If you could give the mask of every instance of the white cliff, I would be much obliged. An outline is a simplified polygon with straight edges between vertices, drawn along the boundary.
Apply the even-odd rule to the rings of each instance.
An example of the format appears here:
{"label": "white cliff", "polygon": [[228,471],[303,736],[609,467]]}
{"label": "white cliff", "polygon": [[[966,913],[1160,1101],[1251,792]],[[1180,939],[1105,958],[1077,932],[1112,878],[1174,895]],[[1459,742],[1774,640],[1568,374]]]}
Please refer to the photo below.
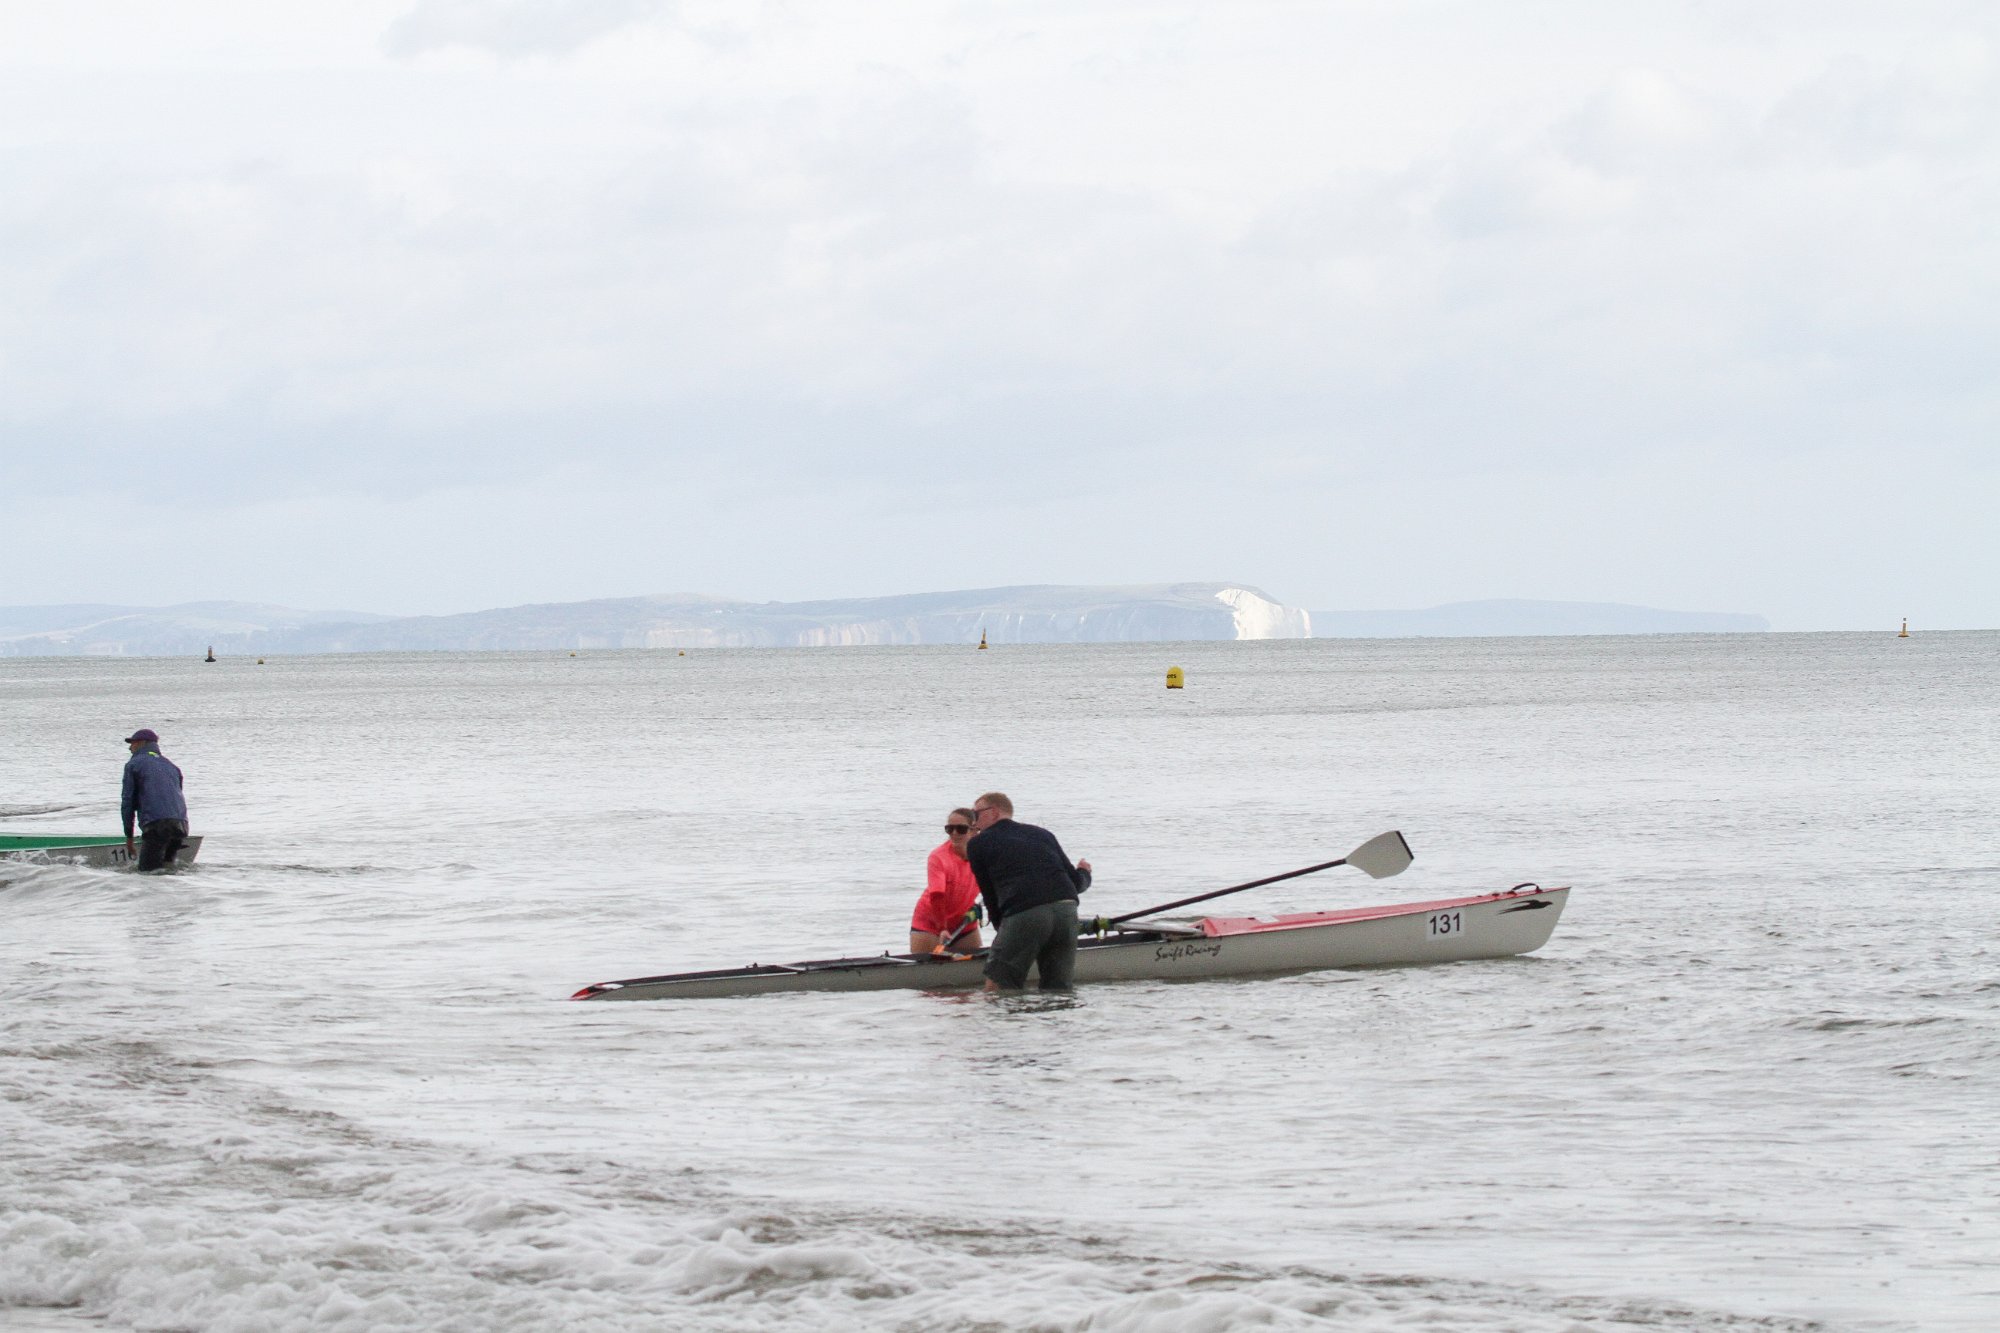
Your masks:
{"label": "white cliff", "polygon": [[1300,609],[1285,607],[1252,590],[1231,587],[1218,590],[1214,597],[1231,607],[1237,640],[1288,639],[1311,638],[1310,614]]}

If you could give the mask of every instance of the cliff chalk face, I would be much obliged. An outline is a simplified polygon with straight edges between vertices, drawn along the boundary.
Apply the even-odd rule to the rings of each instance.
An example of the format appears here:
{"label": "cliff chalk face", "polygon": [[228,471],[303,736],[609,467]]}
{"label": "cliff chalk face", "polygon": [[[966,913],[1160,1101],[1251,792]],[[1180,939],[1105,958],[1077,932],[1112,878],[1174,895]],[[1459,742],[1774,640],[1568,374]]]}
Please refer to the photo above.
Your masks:
{"label": "cliff chalk face", "polygon": [[1232,587],[1220,589],[1213,595],[1232,609],[1237,640],[1310,638],[1311,634],[1310,616],[1306,611],[1283,606],[1252,590]]}

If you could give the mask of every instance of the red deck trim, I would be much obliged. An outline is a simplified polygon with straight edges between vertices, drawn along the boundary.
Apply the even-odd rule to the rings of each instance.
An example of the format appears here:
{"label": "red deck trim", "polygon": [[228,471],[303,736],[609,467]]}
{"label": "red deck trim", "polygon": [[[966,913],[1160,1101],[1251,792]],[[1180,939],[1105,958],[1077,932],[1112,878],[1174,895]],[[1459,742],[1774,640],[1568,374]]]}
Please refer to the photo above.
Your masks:
{"label": "red deck trim", "polygon": [[1539,888],[1534,890],[1509,891],[1414,903],[1404,903],[1312,913],[1286,914],[1270,917],[1202,918],[1200,927],[1204,935],[1210,937],[1290,929],[1342,922],[1352,922],[1421,913],[1500,901],[1528,899],[1564,890],[1560,888]]}

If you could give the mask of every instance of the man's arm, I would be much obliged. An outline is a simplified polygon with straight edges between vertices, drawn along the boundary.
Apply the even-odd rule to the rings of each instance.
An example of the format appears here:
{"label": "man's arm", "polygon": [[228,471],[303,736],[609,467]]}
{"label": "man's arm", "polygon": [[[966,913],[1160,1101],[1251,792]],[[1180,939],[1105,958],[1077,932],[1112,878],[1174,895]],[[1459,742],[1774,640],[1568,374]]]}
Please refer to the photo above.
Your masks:
{"label": "man's arm", "polygon": [[139,794],[139,776],[132,762],[128,761],[124,769],[121,787],[121,817],[124,835],[129,847],[134,837],[134,822]]}
{"label": "man's arm", "polygon": [[1088,859],[1072,864],[1053,833],[1048,833],[1048,839],[1065,873],[1079,894],[1089,888],[1092,882],[1092,873]]}
{"label": "man's arm", "polygon": [[996,896],[993,892],[988,869],[984,863],[987,858],[982,857],[978,838],[974,838],[967,850],[967,860],[980,892],[980,897],[985,907],[987,918],[997,930],[1001,920]]}

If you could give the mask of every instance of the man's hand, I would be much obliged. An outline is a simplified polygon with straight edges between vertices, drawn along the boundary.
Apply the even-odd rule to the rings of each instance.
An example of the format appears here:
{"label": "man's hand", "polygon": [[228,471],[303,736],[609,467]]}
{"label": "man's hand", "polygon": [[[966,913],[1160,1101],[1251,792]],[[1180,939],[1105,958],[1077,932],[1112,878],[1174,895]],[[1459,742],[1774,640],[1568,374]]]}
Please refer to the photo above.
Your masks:
{"label": "man's hand", "polygon": [[1087,872],[1091,870],[1091,864],[1086,858],[1076,863],[1079,870]]}
{"label": "man's hand", "polygon": [[125,840],[125,848],[129,857],[135,853],[135,843],[133,838],[129,834]]}

